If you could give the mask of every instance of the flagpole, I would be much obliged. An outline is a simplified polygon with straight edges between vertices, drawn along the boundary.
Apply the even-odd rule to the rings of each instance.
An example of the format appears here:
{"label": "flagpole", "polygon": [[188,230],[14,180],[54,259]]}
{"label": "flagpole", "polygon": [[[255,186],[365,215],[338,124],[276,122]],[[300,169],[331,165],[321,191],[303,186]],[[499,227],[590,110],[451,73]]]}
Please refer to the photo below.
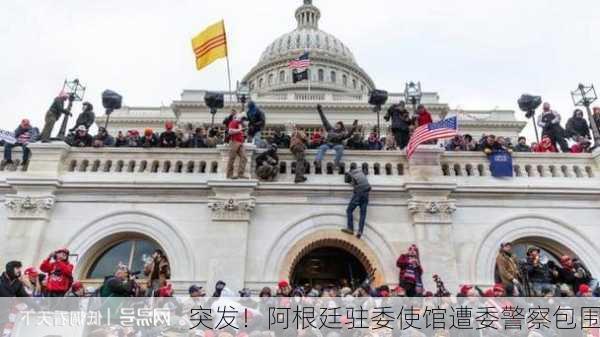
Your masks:
{"label": "flagpole", "polygon": [[228,77],[228,85],[230,98],[230,102],[233,102],[233,94],[232,89],[231,74],[230,67],[228,42],[227,35],[225,27],[224,20],[222,20],[223,26],[223,31],[225,34],[226,42],[225,46],[226,50],[227,73]]}

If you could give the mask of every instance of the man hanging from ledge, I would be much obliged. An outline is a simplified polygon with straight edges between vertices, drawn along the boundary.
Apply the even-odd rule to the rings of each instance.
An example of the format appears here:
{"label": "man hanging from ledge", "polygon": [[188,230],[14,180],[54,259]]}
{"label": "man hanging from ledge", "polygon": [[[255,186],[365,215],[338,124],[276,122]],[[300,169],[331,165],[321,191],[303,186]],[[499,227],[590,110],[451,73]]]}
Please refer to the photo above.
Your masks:
{"label": "man hanging from ledge", "polygon": [[367,210],[369,199],[369,194],[371,187],[366,176],[362,170],[358,168],[354,168],[348,173],[347,173],[345,178],[346,182],[352,184],[354,190],[352,198],[346,210],[347,216],[347,228],[342,229],[343,232],[354,236],[354,220],[353,213],[356,208],[360,207],[359,227],[355,237],[360,239],[363,233],[366,220]]}
{"label": "man hanging from ledge", "polygon": [[358,120],[355,120],[350,131],[345,128],[343,122],[339,121],[335,124],[335,128],[330,124],[325,115],[320,104],[317,106],[317,110],[321,119],[323,126],[327,132],[325,143],[319,147],[315,160],[315,165],[317,169],[321,169],[321,163],[327,151],[331,149],[335,150],[335,164],[336,168],[339,167],[343,155],[344,149],[343,141],[350,138],[357,129],[358,125]]}

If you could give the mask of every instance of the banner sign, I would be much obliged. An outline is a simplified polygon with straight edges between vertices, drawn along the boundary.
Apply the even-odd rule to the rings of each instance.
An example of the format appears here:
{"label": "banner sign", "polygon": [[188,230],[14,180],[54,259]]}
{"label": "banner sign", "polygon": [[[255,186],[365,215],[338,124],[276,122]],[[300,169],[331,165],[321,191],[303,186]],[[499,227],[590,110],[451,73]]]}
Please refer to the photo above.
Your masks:
{"label": "banner sign", "polygon": [[490,163],[490,170],[493,177],[513,177],[513,172],[512,157],[510,153],[503,151],[501,152],[496,152],[492,153],[489,157]]}
{"label": "banner sign", "polygon": [[15,144],[17,141],[13,132],[8,131],[0,129],[0,140],[10,144]]}

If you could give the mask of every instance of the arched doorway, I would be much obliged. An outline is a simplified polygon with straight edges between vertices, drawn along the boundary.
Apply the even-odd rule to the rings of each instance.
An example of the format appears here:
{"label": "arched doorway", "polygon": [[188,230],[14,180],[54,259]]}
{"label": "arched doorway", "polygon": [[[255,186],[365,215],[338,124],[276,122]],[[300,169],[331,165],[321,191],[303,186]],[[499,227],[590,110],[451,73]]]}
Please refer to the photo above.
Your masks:
{"label": "arched doorway", "polygon": [[323,246],[311,250],[301,257],[292,268],[290,279],[292,284],[297,285],[309,285],[313,287],[317,285],[325,286],[329,285],[358,287],[368,276],[366,268],[358,258],[348,251],[342,248],[329,246]]}

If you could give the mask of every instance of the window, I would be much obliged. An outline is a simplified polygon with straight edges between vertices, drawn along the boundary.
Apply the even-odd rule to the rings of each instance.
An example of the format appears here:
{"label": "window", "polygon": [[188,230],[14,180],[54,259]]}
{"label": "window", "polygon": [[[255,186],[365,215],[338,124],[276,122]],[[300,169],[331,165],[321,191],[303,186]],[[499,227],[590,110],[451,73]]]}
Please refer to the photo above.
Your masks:
{"label": "window", "polygon": [[249,84],[250,90],[254,90],[255,86],[253,81],[250,81]]}
{"label": "window", "polygon": [[342,77],[342,81],[343,85],[344,86],[346,87],[348,83],[347,82],[347,75],[344,74]]}
{"label": "window", "polygon": [[335,83],[337,82],[336,79],[336,73],[335,71],[331,71],[330,76],[331,82]]}
{"label": "window", "polygon": [[154,251],[161,248],[157,244],[149,240],[141,239],[121,241],[111,246],[103,252],[93,263],[87,274],[87,278],[94,279],[103,279],[107,276],[113,275],[117,267],[121,264],[126,265],[132,272],[143,271],[146,259],[151,256]]}
{"label": "window", "polygon": [[352,79],[352,83],[353,89],[357,89],[357,83],[356,79]]}
{"label": "window", "polygon": [[319,69],[318,72],[318,80],[319,82],[323,82],[324,80],[324,71],[323,69]]}
{"label": "window", "polygon": [[361,92],[365,92],[365,88],[364,84],[361,84]]}
{"label": "window", "polygon": [[262,88],[263,86],[263,79],[261,79],[263,78],[259,79],[259,88]]}
{"label": "window", "polygon": [[281,70],[279,73],[279,81],[280,83],[284,83],[285,81],[285,71]]}
{"label": "window", "polygon": [[273,83],[273,76],[274,78],[273,74],[269,74],[268,76],[268,80],[267,82],[268,86],[271,86]]}

